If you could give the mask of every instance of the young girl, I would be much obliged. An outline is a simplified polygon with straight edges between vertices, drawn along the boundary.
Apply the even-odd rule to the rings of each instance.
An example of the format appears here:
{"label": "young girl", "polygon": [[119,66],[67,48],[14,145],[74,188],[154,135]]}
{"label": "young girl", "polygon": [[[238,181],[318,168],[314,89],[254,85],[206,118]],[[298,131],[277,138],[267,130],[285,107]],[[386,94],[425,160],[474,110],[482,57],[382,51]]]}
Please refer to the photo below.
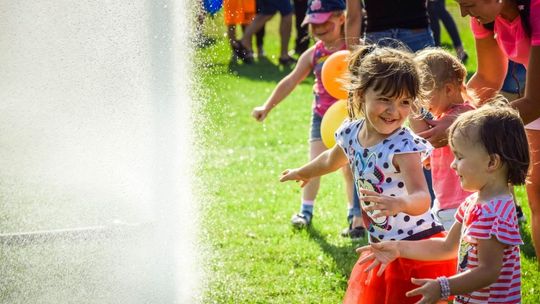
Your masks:
{"label": "young girl", "polygon": [[[466,69],[458,58],[442,49],[430,48],[418,52],[415,59],[425,77],[423,84],[424,90],[429,91],[429,111],[435,118],[430,119],[424,115],[412,115],[409,119],[411,129],[417,133],[429,129],[429,125],[425,120],[432,120],[436,121],[448,115],[456,116],[461,113],[474,109],[469,102],[464,100],[462,93],[465,89]],[[454,216],[460,203],[472,193],[461,188],[459,178],[454,170],[449,167],[454,158],[449,145],[434,149],[429,160],[429,164],[432,174],[432,183],[435,197],[433,212],[448,232],[454,222]]]}
{"label": "young girl", "polygon": [[[301,168],[285,170],[280,181],[294,180],[302,182],[302,186],[313,178],[329,173],[348,163],[352,170],[361,201],[364,223],[369,232],[370,242],[375,243],[385,240],[416,240],[439,236],[444,236],[443,227],[435,221],[430,211],[430,198],[422,168],[422,160],[432,148],[427,141],[420,138],[403,125],[411,110],[412,103],[421,95],[419,71],[411,53],[390,48],[364,46],[355,51],[350,59],[352,97],[349,104],[350,120],[344,122],[336,133],[337,145]],[[407,259],[401,259],[390,264],[388,275],[381,277],[365,270],[366,266],[357,264],[352,271],[344,303],[415,303],[419,298],[406,298],[405,293],[414,287],[410,281],[411,276],[434,277],[454,274],[456,265],[454,260],[439,262],[423,262]]]}
{"label": "young girl", "polygon": [[450,128],[449,141],[455,157],[451,167],[458,173],[462,188],[475,192],[461,204],[456,214],[456,221],[446,238],[433,239],[414,242],[384,242],[360,248],[356,252],[363,253],[360,263],[376,259],[367,269],[373,269],[380,263],[379,276],[391,261],[399,257],[426,260],[447,259],[458,255],[459,261],[458,274],[448,278],[444,276],[434,279],[428,279],[418,276],[412,281],[420,287],[407,293],[408,296],[422,295],[422,303],[434,303],[451,295],[457,295],[454,301],[458,303],[520,303],[520,256],[519,245],[522,244],[513,199],[508,186],[509,182],[515,185],[524,184],[529,166],[529,153],[524,126],[516,111],[509,108],[486,105],[477,110],[470,111],[461,115]]}
{"label": "young girl", "polygon": [[[298,63],[291,73],[281,80],[270,96],[263,105],[253,109],[252,116],[259,121],[263,121],[271,110],[276,106],[313,70],[315,76],[313,109],[310,140],[310,159],[313,159],[327,149],[322,142],[320,127],[323,116],[329,107],[337,101],[324,89],[321,79],[321,72],[323,64],[327,57],[337,51],[345,49],[344,35],[342,30],[345,18],[344,13],[345,5],[343,0],[314,0],[309,3],[308,10],[304,23],[309,23],[313,34],[319,41],[300,56]],[[319,186],[319,178],[315,178],[303,189],[300,212],[292,217],[291,222],[294,227],[301,228],[310,224],[313,216],[313,209]],[[344,166],[343,170],[350,202],[352,202],[352,177],[347,166]]]}

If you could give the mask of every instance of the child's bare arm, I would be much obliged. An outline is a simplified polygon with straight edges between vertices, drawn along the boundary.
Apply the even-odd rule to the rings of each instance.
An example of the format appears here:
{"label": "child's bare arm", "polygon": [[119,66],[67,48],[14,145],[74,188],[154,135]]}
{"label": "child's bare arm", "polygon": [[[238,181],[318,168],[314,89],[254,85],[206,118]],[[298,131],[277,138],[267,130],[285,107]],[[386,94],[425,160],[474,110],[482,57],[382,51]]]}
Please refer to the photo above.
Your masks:
{"label": "child's bare arm", "polygon": [[490,239],[478,239],[477,249],[478,253],[478,266],[472,269],[449,278],[449,281],[451,294],[466,294],[486,287],[497,281],[502,267],[505,245],[497,240],[495,236]]}
{"label": "child's bare arm", "polygon": [[281,80],[263,105],[256,107],[252,110],[252,116],[259,121],[263,121],[271,110],[291,93],[298,84],[308,76],[312,69],[311,61],[313,57],[314,47],[313,46],[301,55],[294,69],[286,76]]}
{"label": "child's bare arm", "polygon": [[337,170],[347,164],[347,158],[340,146],[336,145],[334,147],[324,152],[304,166],[294,169],[288,169],[283,172],[280,181],[282,182],[291,180],[300,181],[302,188],[311,178],[324,175]]}
{"label": "child's bare arm", "polygon": [[445,238],[434,238],[416,241],[393,241],[377,243],[361,247],[356,250],[359,254],[364,253],[359,263],[371,262],[370,266],[365,270],[368,271],[374,268],[380,264],[381,266],[378,272],[380,276],[388,264],[399,257],[411,259],[428,261],[439,260],[446,260],[456,257],[461,235],[461,223],[456,222],[452,227]]}

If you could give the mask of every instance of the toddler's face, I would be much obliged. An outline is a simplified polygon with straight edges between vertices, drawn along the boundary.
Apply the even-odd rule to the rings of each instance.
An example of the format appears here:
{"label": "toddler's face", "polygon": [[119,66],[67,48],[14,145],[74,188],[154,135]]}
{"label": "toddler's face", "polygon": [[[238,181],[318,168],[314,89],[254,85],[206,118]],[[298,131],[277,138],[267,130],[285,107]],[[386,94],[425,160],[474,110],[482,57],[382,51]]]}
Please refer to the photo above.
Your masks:
{"label": "toddler's face", "polygon": [[488,181],[488,168],[490,161],[490,157],[479,139],[476,138],[478,134],[468,134],[467,136],[456,131],[453,135],[451,148],[455,158],[450,167],[454,169],[459,177],[462,188],[469,191],[473,192],[481,190],[486,184]]}

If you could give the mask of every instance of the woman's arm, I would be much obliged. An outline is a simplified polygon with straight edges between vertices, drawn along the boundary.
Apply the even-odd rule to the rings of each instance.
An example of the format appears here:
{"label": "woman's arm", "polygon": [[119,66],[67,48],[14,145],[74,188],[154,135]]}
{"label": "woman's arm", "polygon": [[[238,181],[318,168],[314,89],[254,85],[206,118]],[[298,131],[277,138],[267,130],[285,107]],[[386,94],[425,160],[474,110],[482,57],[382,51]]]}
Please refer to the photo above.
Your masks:
{"label": "woman's arm", "polygon": [[540,46],[532,46],[530,52],[529,63],[527,69],[526,81],[525,96],[512,102],[511,105],[519,110],[520,115],[525,124],[529,123],[540,117]]}
{"label": "woman's arm", "polygon": [[360,43],[360,38],[362,23],[362,9],[361,0],[346,0],[346,15],[345,32],[345,36],[346,42],[348,49],[352,49],[352,48]]}
{"label": "woman's arm", "polygon": [[279,182],[282,182],[291,180],[300,181],[301,183],[302,188],[311,178],[324,175],[333,172],[347,164],[348,160],[340,146],[334,144],[334,147],[324,152],[304,166],[296,169],[288,169],[283,172]]}
{"label": "woman's arm", "polygon": [[291,93],[298,84],[308,76],[312,69],[312,60],[315,46],[314,45],[300,56],[299,60],[294,69],[286,76],[281,80],[273,91],[270,96],[262,106],[255,107],[252,112],[252,116],[259,121],[263,121],[271,110]]}
{"label": "woman's arm", "polygon": [[467,87],[478,100],[480,105],[482,105],[496,94],[501,89],[507,72],[508,64],[508,60],[493,37],[487,37],[480,39],[475,39],[478,62],[477,70],[468,82]]}

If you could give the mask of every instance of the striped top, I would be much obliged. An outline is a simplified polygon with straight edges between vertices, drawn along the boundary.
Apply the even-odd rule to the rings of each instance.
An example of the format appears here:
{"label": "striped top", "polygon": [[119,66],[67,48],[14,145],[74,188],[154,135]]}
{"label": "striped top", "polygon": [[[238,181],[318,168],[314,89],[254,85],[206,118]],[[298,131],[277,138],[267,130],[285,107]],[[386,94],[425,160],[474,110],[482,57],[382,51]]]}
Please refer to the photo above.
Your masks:
{"label": "striped top", "polygon": [[478,266],[477,240],[494,237],[500,242],[508,246],[504,249],[503,263],[498,280],[489,286],[466,295],[456,296],[455,303],[521,303],[521,288],[520,255],[519,245],[523,244],[520,236],[514,201],[512,196],[499,196],[486,203],[477,203],[477,193],[468,197],[459,207],[455,217],[458,222],[462,224],[461,245],[460,244],[458,271],[460,273]]}

